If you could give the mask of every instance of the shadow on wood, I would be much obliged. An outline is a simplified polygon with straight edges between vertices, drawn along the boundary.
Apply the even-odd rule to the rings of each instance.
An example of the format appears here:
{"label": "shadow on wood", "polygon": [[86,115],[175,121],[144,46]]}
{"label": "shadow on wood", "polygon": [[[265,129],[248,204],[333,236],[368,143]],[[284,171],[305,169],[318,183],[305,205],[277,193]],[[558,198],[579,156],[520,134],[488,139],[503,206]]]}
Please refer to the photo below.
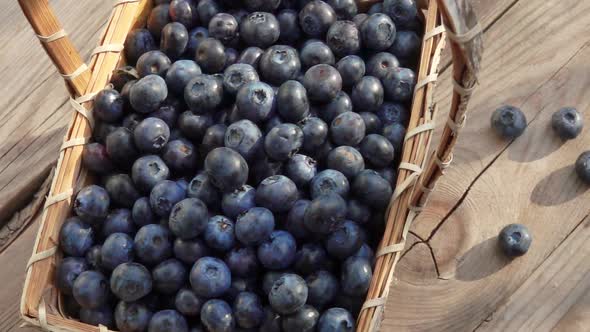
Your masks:
{"label": "shadow on wood", "polygon": [[[498,237],[492,237],[476,245],[465,253],[459,260],[455,276],[456,279],[466,281],[471,281],[485,278],[496,272],[501,270],[512,261],[502,253],[498,243]],[[494,254],[489,254],[489,252],[494,252]]]}
{"label": "shadow on wood", "polygon": [[[586,192],[590,187],[579,181],[575,172],[573,163],[572,164],[556,170],[552,172],[538,183],[533,190],[531,194],[531,201],[536,204],[543,206],[555,206],[570,201]],[[561,193],[560,195],[549,195],[548,191],[557,191]]]}

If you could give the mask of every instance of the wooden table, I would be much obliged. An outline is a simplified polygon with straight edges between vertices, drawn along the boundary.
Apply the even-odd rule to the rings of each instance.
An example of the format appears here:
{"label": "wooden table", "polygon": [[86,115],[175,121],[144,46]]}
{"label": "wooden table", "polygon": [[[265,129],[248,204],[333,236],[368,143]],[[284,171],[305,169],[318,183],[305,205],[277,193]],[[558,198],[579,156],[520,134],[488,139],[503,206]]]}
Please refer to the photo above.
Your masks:
{"label": "wooden table", "polygon": [[[572,165],[581,152],[590,148],[590,1],[570,0],[473,0],[485,31],[486,49],[479,87],[472,100],[469,119],[460,139],[453,164],[438,185],[427,208],[412,227],[410,240],[396,273],[398,280],[391,290],[382,331],[590,331],[590,188],[576,179]],[[64,85],[42,50],[14,1],[2,0],[0,19],[5,27],[0,34],[0,125],[0,234],[0,281],[0,331],[16,331],[21,323],[17,314],[25,264],[30,254],[38,224],[38,209],[47,186],[43,184],[55,162],[57,151],[72,111],[67,104]],[[110,11],[110,2],[54,0],[53,4],[74,42],[87,58]],[[514,141],[500,140],[489,130],[490,113],[503,103],[518,106],[526,113],[530,125],[524,135]],[[525,223],[531,230],[535,240],[528,254],[512,262],[497,253],[496,235],[503,226],[514,222]],[[581,138],[563,143],[550,130],[549,121],[553,112],[564,106],[576,106],[584,115],[587,126]],[[443,62],[437,97],[441,111],[448,108],[451,88],[447,61]],[[446,114],[441,112],[438,123],[445,121]]]}

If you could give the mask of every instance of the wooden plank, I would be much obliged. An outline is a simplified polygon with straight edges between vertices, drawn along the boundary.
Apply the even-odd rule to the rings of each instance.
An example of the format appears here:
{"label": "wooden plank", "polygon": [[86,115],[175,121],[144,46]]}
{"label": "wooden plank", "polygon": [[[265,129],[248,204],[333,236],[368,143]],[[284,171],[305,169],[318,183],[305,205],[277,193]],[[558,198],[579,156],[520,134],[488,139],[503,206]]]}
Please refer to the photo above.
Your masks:
{"label": "wooden plank", "polygon": [[585,332],[588,330],[588,326],[590,326],[590,290],[587,290],[585,294],[579,299],[577,303],[573,305],[570,309],[562,318],[553,329],[552,331],[557,332]]}
{"label": "wooden plank", "polygon": [[[514,294],[479,327],[476,331],[550,331],[561,321],[562,327],[557,329],[573,331],[571,318],[562,319],[579,301],[584,299],[590,292],[590,244],[590,216],[573,231],[571,235],[548,258]],[[584,318],[587,323],[586,330],[590,327],[590,316]],[[576,320],[576,324],[581,327],[580,321]]]}
{"label": "wooden plank", "polygon": [[[529,118],[529,126],[523,135],[502,151],[489,168],[471,185],[458,205],[427,242],[433,250],[435,267],[440,275],[418,285],[414,284],[415,277],[398,274],[400,282],[392,288],[383,325],[385,330],[408,331],[469,331],[474,329],[512,295],[584,218],[590,214],[590,189],[575,176],[572,164],[580,153],[588,148],[590,131],[586,130],[578,139],[563,143],[552,133],[549,124],[552,113],[560,107],[573,104],[581,110],[590,108],[590,91],[586,88],[590,83],[590,65],[587,60],[590,55],[590,43],[585,35],[586,44],[573,58],[563,63],[561,69],[545,84],[532,95],[526,110],[532,113],[531,104],[539,111]],[[512,261],[505,259],[498,251],[496,235],[504,225],[515,222],[528,225],[535,239],[528,255]],[[496,140],[488,129],[473,133],[471,128],[466,128],[469,143],[473,145]],[[466,177],[481,162],[475,159],[457,164],[455,170],[461,167]],[[494,93],[498,88],[494,85],[504,85],[505,80],[499,82],[490,84],[479,91]],[[590,8],[588,4],[583,8],[575,8],[580,15],[588,15]],[[469,122],[475,127],[488,125],[480,121]],[[552,20],[556,17],[544,15],[537,20]],[[506,94],[509,98],[521,92],[513,87],[514,94]],[[590,121],[590,113],[584,112],[585,122]],[[491,109],[480,100],[484,111]],[[490,150],[480,152],[485,155],[496,151]],[[589,29],[588,23],[576,22]],[[554,11],[560,5],[550,4]],[[520,53],[522,57],[527,57],[526,53]]]}

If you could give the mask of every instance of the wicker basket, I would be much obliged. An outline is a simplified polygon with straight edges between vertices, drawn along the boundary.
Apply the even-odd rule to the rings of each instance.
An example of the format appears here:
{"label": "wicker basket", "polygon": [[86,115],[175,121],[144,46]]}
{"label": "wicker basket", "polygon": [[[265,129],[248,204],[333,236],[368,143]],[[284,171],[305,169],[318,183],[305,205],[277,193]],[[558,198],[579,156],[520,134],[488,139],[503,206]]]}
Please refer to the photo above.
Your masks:
{"label": "wicker basket", "polygon": [[[396,188],[387,211],[385,232],[377,253],[373,279],[367,297],[357,321],[357,331],[377,331],[381,322],[388,291],[393,279],[393,271],[403,249],[409,227],[424,205],[435,183],[452,161],[452,153],[459,131],[465,123],[466,107],[476,82],[476,75],[479,70],[482,50],[481,29],[467,0],[421,0],[420,4],[424,18],[425,32],[418,74],[418,81],[414,95],[409,126],[405,140]],[[62,257],[58,249],[58,234],[62,223],[70,215],[72,199],[78,189],[94,181],[81,166],[81,153],[91,134],[93,122],[90,110],[93,96],[107,85],[114,69],[124,63],[122,46],[129,30],[144,25],[152,5],[150,0],[116,0],[111,16],[88,65],[84,63],[60,25],[47,0],[19,0],[20,6],[48,54],[63,77],[71,94],[71,102],[74,114],[59,154],[57,168],[44,209],[32,256],[27,265],[26,276],[20,309],[23,320],[49,331],[109,331],[105,326],[92,326],[66,317],[61,308],[60,296],[52,281],[56,264]],[[434,126],[433,121],[437,108],[433,101],[434,89],[442,50],[445,43],[445,35],[450,38],[452,50],[454,90],[450,112],[437,148],[429,150]],[[358,0],[360,9],[366,9],[379,0]]]}

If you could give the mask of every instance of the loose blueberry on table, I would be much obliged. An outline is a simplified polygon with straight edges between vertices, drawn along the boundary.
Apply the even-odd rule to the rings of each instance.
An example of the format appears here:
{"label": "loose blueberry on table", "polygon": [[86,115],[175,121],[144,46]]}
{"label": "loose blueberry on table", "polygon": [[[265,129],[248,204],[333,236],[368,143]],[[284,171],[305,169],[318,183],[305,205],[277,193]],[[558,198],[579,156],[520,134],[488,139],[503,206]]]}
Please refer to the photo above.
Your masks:
{"label": "loose blueberry on table", "polygon": [[[96,184],[80,189],[73,202],[74,215],[65,221],[58,237],[64,257],[56,268],[55,281],[70,314],[91,325],[101,324],[121,332],[198,331],[354,331],[355,321],[371,281],[375,244],[384,230],[383,215],[395,187],[396,169],[409,118],[421,40],[414,0],[387,0],[360,14],[354,0],[298,1],[157,0],[145,26],[129,32],[124,48],[129,65],[114,72],[111,85],[96,95],[94,141],[86,146],[82,156],[83,166],[96,175]],[[515,109],[503,109],[493,124],[505,136],[516,136],[526,123]],[[561,136],[572,136],[580,125],[570,108],[555,115],[554,126]],[[506,242],[511,252],[523,251],[525,236],[515,241],[516,232],[509,232]],[[588,156],[581,156],[577,168],[581,177],[590,179]]]}

